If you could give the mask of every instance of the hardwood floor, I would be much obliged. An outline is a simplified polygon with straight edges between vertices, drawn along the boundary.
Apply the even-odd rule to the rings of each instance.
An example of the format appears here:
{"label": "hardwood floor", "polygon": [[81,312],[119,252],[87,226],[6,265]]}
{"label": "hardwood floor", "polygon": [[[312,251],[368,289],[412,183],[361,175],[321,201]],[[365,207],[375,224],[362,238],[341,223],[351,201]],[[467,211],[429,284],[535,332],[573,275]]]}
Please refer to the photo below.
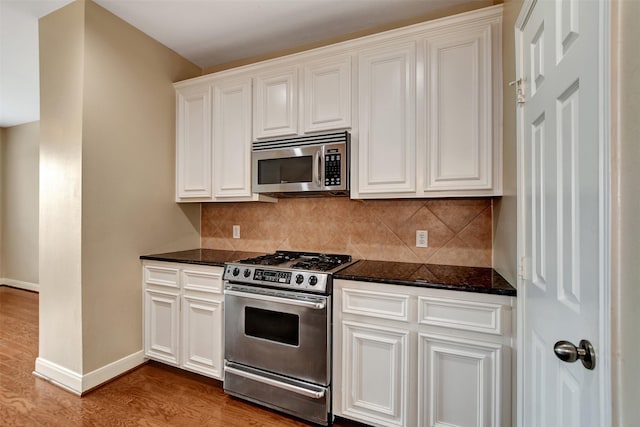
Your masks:
{"label": "hardwood floor", "polygon": [[[142,427],[161,426],[255,426],[274,427],[305,426],[309,424],[231,397],[224,393],[219,382],[157,363],[151,362],[92,391],[81,398],[33,375],[34,365],[38,352],[38,294],[0,285],[0,426],[138,426]],[[358,425],[340,419],[334,426],[351,427]]]}

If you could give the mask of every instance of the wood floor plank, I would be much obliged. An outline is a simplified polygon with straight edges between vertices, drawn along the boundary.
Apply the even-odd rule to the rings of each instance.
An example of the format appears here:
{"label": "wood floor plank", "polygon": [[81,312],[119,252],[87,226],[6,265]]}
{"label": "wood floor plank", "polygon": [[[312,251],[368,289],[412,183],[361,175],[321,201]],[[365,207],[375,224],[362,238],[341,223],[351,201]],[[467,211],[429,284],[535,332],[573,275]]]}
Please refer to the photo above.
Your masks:
{"label": "wood floor plank", "polygon": [[[66,391],[32,374],[38,351],[38,294],[0,285],[0,425],[4,427],[32,427],[36,426],[59,427],[190,427],[194,426],[255,427],[302,427],[310,425],[302,421],[232,397],[224,393],[220,382],[153,362],[148,363],[80,397]],[[360,425],[341,420],[333,425],[339,427],[352,427]]]}

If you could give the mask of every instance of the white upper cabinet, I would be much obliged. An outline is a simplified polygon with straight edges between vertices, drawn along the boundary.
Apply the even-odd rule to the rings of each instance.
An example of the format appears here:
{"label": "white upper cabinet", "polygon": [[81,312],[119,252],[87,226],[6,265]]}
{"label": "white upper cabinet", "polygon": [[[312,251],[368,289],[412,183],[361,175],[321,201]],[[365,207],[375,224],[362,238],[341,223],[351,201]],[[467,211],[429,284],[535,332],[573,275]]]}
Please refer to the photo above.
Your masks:
{"label": "white upper cabinet", "polygon": [[251,193],[251,143],[256,140],[346,129],[351,132],[350,163],[350,196],[355,199],[501,196],[502,190],[502,5],[482,9],[396,29],[340,43],[215,73],[175,84],[177,95],[177,123],[176,200],[196,202],[274,200]]}
{"label": "white upper cabinet", "polygon": [[251,78],[245,78],[239,80],[221,81],[214,84],[214,122],[213,131],[214,197],[218,198],[231,197],[251,197],[251,114],[252,108],[251,99]]}
{"label": "white upper cabinet", "polygon": [[274,201],[275,199],[251,193],[252,96],[251,90],[252,86],[251,77],[215,78],[209,76],[176,84],[177,104],[176,179],[176,202],[229,202],[252,201]]}
{"label": "white upper cabinet", "polygon": [[191,199],[212,198],[212,171],[211,162],[212,158],[211,145],[211,91],[209,85],[188,86],[177,91],[177,133],[176,156],[176,195],[177,201],[187,201]]}
{"label": "white upper cabinet", "polygon": [[494,131],[492,123],[494,99],[493,92],[492,29],[491,25],[474,25],[456,32],[446,31],[426,39],[425,50],[426,63],[427,115],[425,134],[427,141],[424,191],[493,190],[493,145]]}
{"label": "white upper cabinet", "polygon": [[359,132],[358,191],[361,195],[369,193],[400,193],[415,194],[416,188],[415,159],[416,141],[415,137],[416,53],[416,42],[409,42],[362,51],[359,56],[359,105]]}
{"label": "white upper cabinet", "polygon": [[303,66],[303,102],[301,102],[301,117],[303,117],[303,133],[338,129],[351,127],[351,101],[352,97],[351,82],[351,56],[343,55],[314,61]]}
{"label": "white upper cabinet", "polygon": [[254,135],[256,139],[298,134],[298,67],[286,67],[262,72],[254,77],[255,85],[254,90],[255,105],[254,112]]}
{"label": "white upper cabinet", "polygon": [[502,195],[502,86],[501,43],[502,7],[496,6],[380,34],[372,38],[369,49],[365,46],[359,51],[358,74],[358,122],[354,127],[351,181],[351,198],[399,198],[493,196]]}

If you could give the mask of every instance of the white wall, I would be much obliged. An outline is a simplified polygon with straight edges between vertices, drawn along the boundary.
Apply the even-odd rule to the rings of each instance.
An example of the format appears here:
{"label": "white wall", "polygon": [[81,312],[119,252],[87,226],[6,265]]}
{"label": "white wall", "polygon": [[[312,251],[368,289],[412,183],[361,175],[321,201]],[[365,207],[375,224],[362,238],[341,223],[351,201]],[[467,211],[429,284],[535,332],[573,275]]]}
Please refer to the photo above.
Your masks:
{"label": "white wall", "polygon": [[515,80],[515,37],[514,26],[524,0],[505,0],[503,11],[503,150],[503,186],[504,196],[495,200],[493,206],[493,268],[515,287],[517,283],[517,164],[516,149],[517,145],[516,124],[516,109],[514,87],[508,86],[509,81]]}
{"label": "white wall", "polygon": [[0,257],[3,268],[0,277],[5,278],[5,284],[37,291],[39,282],[38,247],[39,139],[39,121],[3,129],[3,139],[1,144],[0,169],[0,183],[2,187],[0,208],[2,212],[0,220],[1,229],[0,238],[2,250]]}

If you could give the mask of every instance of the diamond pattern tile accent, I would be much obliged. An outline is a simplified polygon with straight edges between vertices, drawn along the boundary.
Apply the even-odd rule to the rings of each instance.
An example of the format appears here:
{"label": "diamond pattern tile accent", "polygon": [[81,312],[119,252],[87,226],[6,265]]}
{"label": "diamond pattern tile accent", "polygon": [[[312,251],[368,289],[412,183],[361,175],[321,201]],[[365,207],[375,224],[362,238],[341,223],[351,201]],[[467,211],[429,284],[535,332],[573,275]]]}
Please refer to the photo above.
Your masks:
{"label": "diamond pattern tile accent", "polygon": [[[355,258],[361,259],[468,266],[492,267],[492,200],[488,198],[460,199],[426,199],[376,200],[364,201],[345,198],[292,198],[281,199],[276,203],[211,203],[202,205],[201,244],[203,248],[267,252],[279,249],[292,250],[302,250],[351,254]],[[429,248],[415,248],[415,230],[427,230],[429,234]],[[241,239],[232,239],[232,227],[235,223],[241,226]]]}

